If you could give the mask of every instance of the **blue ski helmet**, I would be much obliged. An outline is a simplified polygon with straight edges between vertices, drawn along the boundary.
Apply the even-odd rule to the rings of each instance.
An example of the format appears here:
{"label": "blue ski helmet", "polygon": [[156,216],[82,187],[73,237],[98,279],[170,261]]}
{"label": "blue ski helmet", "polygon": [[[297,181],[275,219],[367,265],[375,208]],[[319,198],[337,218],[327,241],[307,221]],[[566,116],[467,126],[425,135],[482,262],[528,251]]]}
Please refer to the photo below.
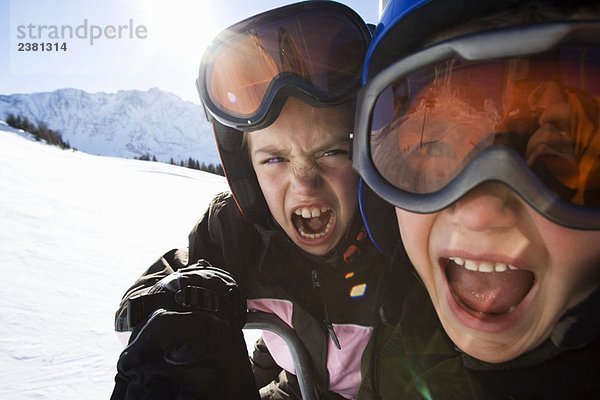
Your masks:
{"label": "blue ski helmet", "polygon": [[[482,162],[469,164],[470,171],[451,181],[444,181],[435,188],[402,187],[403,182],[393,182],[393,173],[398,170],[397,162],[387,164],[382,176],[383,164],[375,167],[369,133],[383,128],[392,116],[381,112],[387,110],[384,105],[410,95],[418,91],[401,92],[407,87],[399,87],[392,100],[379,96],[397,77],[417,77],[417,69],[424,71],[435,62],[440,62],[451,53],[466,60],[477,60],[482,63],[490,60],[539,54],[581,40],[598,48],[598,29],[597,18],[592,16],[588,27],[581,16],[579,25],[568,16],[576,7],[594,5],[595,1],[585,0],[570,2],[551,0],[520,1],[516,0],[388,0],[366,56],[362,79],[364,88],[359,99],[354,137],[353,163],[367,183],[376,189],[376,193],[402,208],[421,213],[434,212],[446,207],[480,183],[493,180],[504,182],[541,213],[561,225],[579,229],[598,229],[600,221],[597,211],[598,203],[592,196],[595,192],[597,168],[589,176],[593,185],[585,193],[585,201],[558,190],[563,181],[551,182],[555,175],[539,176],[545,170],[537,165],[535,171],[526,164],[515,145],[511,143],[512,152],[502,150],[500,145],[490,149],[489,154],[504,154],[493,162],[489,156],[484,163],[487,169],[482,169]],[[486,17],[502,15],[521,15],[522,10],[534,11],[552,9],[554,14],[550,17],[534,15],[525,17],[523,31],[514,30],[513,36],[508,37],[500,26],[491,29],[483,22],[476,36],[488,30],[488,36],[481,41],[462,39],[468,36],[457,37],[438,45],[431,45],[448,32],[458,33],[462,26],[475,27],[467,23],[474,21],[483,21]],[[370,224],[372,208],[368,202],[362,202],[361,207],[366,226],[376,230],[375,224]],[[590,52],[589,56],[578,61],[593,69],[597,54]],[[519,22],[510,20],[499,22],[504,28],[516,28]],[[485,40],[493,35],[499,46],[491,46]],[[414,182],[424,182],[427,178],[423,175],[413,175]],[[584,92],[596,93],[596,87],[585,87]],[[538,30],[527,31],[528,25],[537,25]],[[375,108],[375,102],[381,98],[382,107]],[[504,155],[509,155],[514,162],[506,162]],[[547,24],[547,32],[543,31],[543,24]],[[540,38],[539,43],[530,37]],[[374,242],[380,242],[374,234]]]}
{"label": "blue ski helmet", "polygon": [[[388,0],[386,3],[367,52],[363,69],[362,86],[393,62],[419,49],[431,37],[437,33],[478,16],[485,15],[521,2],[516,0]],[[359,202],[361,214],[370,239],[380,251],[389,254],[394,251],[400,233],[389,226],[391,221],[395,224],[395,215],[388,205],[383,205],[379,196],[361,179],[359,190]]]}
{"label": "blue ski helmet", "polygon": [[386,4],[367,53],[363,71],[363,85],[392,62],[409,54],[422,47],[427,40],[442,31],[478,17],[488,15],[515,5],[522,4],[522,0],[389,0]]}

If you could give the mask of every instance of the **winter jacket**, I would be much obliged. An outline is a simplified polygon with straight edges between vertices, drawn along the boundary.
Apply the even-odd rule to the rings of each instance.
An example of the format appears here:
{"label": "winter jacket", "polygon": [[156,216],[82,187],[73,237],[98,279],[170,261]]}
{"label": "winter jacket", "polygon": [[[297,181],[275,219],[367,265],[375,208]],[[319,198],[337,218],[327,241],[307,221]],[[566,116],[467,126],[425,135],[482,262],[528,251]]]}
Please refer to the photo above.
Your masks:
{"label": "winter jacket", "polygon": [[[342,246],[323,257],[312,256],[299,249],[275,223],[250,224],[245,221],[230,193],[222,193],[214,198],[203,217],[189,235],[189,249],[171,250],[150,267],[126,293],[116,316],[116,327],[118,331],[128,330],[125,307],[128,298],[146,292],[157,281],[176,270],[203,258],[215,266],[228,270],[236,279],[247,298],[248,309],[275,314],[294,329],[306,348],[312,361],[321,398],[355,398],[360,384],[360,361],[361,355],[370,338],[377,308],[375,289],[386,258],[376,251],[367,239],[362,239],[359,218],[354,223],[355,227]],[[264,331],[262,337],[275,362],[285,371],[281,381],[294,380],[294,368],[290,354],[282,340],[273,333]],[[297,383],[293,383],[291,392],[297,392]]]}
{"label": "winter jacket", "polygon": [[[406,256],[395,257],[392,269],[383,274],[381,294],[382,318],[376,325],[372,339],[364,353],[362,363],[363,379],[358,399],[405,399],[483,400],[510,399],[597,399],[600,395],[600,336],[583,346],[569,349],[555,346],[549,340],[530,352],[506,363],[492,364],[477,360],[459,351],[444,331],[424,286],[417,278]],[[599,318],[596,299],[590,299],[594,310],[586,316],[591,318],[590,329]]]}

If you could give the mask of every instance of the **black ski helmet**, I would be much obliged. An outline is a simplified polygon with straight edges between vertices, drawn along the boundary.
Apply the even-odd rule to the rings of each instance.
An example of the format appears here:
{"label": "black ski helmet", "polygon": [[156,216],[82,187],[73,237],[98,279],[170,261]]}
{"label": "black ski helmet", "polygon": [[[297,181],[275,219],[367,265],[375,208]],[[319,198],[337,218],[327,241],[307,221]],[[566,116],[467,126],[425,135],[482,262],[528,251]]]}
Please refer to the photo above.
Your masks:
{"label": "black ski helmet", "polygon": [[215,120],[212,120],[213,131],[224,172],[233,196],[241,213],[248,223],[264,222],[269,217],[270,213],[265,199],[261,190],[248,153],[244,143],[244,132],[224,125]]}

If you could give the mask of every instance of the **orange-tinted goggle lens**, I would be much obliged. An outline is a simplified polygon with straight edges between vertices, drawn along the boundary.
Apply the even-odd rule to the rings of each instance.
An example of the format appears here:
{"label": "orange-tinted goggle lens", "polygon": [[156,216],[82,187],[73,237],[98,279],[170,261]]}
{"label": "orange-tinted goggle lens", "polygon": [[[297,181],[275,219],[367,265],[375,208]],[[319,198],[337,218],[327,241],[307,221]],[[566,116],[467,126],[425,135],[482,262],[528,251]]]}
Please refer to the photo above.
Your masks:
{"label": "orange-tinted goggle lens", "polygon": [[600,48],[595,46],[576,46],[568,45],[544,54],[528,57],[510,58],[478,63],[470,63],[453,59],[416,71],[402,78],[379,95],[374,107],[371,120],[370,151],[375,167],[385,180],[404,191],[417,194],[428,194],[443,189],[459,175],[464,168],[482,152],[495,146],[506,146],[517,152],[536,177],[554,193],[573,204],[600,207]]}
{"label": "orange-tinted goggle lens", "polygon": [[208,96],[211,102],[224,113],[240,118],[253,116],[263,107],[268,107],[268,99],[273,97],[276,91],[287,85],[295,86],[323,102],[359,88],[361,67],[368,44],[368,38],[360,25],[345,14],[335,10],[312,9],[278,18],[247,30],[237,31],[235,25],[216,39],[210,51],[210,56],[204,78]]}

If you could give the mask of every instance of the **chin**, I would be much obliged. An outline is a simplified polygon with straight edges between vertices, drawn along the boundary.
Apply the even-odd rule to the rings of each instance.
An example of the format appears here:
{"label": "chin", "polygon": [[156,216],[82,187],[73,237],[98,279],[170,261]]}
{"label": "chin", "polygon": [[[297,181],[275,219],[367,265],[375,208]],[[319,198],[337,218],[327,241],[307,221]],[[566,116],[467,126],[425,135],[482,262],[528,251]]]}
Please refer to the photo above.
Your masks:
{"label": "chin", "polygon": [[305,242],[294,241],[297,246],[305,252],[312,255],[317,256],[323,256],[329,252],[335,246],[333,245],[326,244],[312,245],[304,243]]}
{"label": "chin", "polygon": [[505,351],[498,351],[493,349],[481,348],[470,348],[474,346],[467,346],[467,349],[463,349],[459,346],[463,352],[471,356],[472,357],[485,362],[495,364],[507,362],[516,358],[525,353],[525,351],[517,350],[506,349]]}
{"label": "chin", "polygon": [[448,326],[448,321],[443,321],[444,328],[453,342],[461,351],[474,358],[489,363],[496,364],[506,362],[514,359],[535,348],[540,343],[519,342],[526,333],[496,333],[492,334],[480,332],[469,332],[469,329],[462,327],[457,328]]}

